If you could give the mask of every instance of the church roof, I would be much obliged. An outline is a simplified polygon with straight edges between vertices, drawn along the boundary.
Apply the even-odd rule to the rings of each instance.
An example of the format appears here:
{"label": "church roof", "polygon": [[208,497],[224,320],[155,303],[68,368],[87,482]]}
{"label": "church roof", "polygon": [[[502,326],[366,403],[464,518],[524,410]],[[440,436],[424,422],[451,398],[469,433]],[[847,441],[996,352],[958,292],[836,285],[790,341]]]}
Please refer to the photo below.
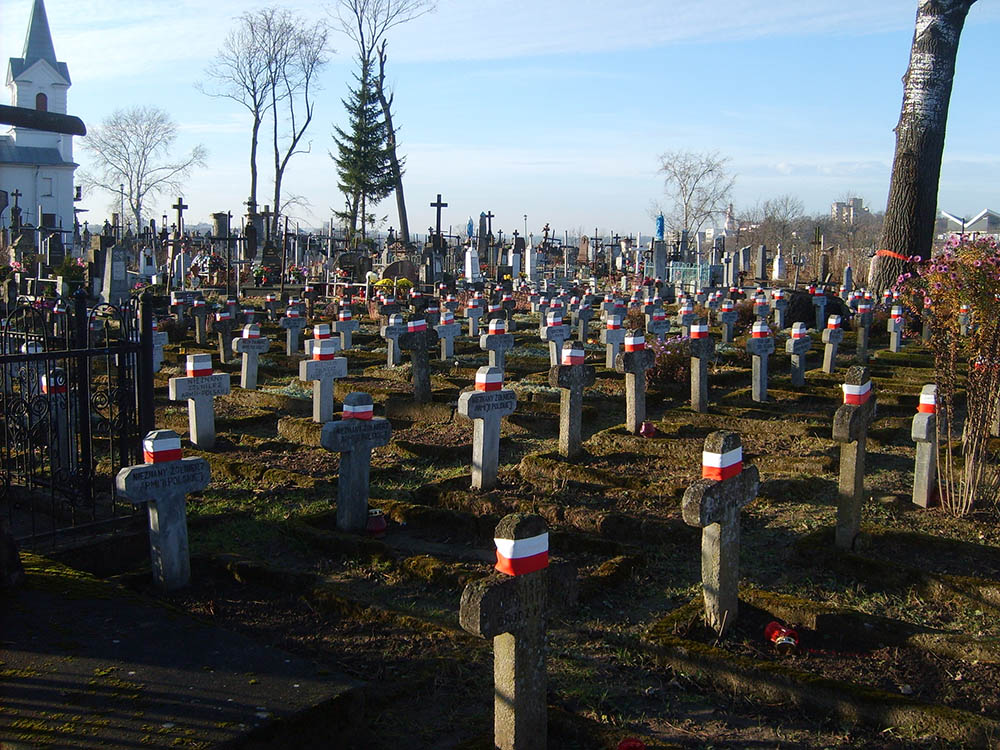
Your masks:
{"label": "church roof", "polygon": [[33,6],[22,54],[22,58],[10,58],[10,78],[15,79],[39,60],[45,60],[69,85],[70,79],[67,64],[57,61],[43,0],[34,0]]}
{"label": "church roof", "polygon": [[0,164],[7,165],[31,165],[48,166],[71,165],[71,162],[66,162],[62,157],[58,148],[53,148],[18,146],[10,136],[0,136]]}

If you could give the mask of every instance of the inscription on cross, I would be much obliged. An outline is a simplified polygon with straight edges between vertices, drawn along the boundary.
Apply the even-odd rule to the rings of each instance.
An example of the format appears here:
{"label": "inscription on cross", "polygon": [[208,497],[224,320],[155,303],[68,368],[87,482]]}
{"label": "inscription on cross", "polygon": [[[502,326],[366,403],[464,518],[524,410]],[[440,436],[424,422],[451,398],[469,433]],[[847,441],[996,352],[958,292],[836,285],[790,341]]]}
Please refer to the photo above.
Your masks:
{"label": "inscription on cross", "polygon": [[489,366],[497,368],[502,374],[505,369],[505,354],[514,348],[514,335],[506,332],[506,325],[504,320],[492,320],[488,325],[487,332],[480,337],[480,348],[488,352]]}
{"label": "inscription on cross", "polygon": [[259,324],[248,324],[243,327],[241,337],[232,340],[232,347],[234,354],[242,355],[241,372],[241,388],[248,390],[257,390],[259,355],[265,353],[269,350],[270,344],[269,338],[261,336]]}
{"label": "inscription on cross", "polygon": [[843,389],[844,403],[836,411],[833,424],[833,440],[842,443],[839,474],[837,521],[835,540],[836,546],[842,549],[851,549],[859,530],[864,490],[864,483],[867,431],[876,414],[876,403],[867,366],[853,366],[848,370]]}
{"label": "inscription on cross", "polygon": [[289,306],[286,310],[285,316],[280,319],[279,326],[286,329],[286,356],[294,356],[300,349],[300,334],[306,324],[306,320],[301,315],[297,307],[293,306]]}
{"label": "inscription on cross", "polygon": [[311,359],[300,362],[300,381],[313,382],[313,422],[324,423],[332,421],[334,408],[334,380],[347,376],[347,358],[335,357],[340,343],[338,339],[328,338],[314,340],[311,352]]}
{"label": "inscription on cross", "polygon": [[210,450],[214,447],[216,437],[214,407],[214,397],[230,393],[230,376],[225,373],[213,374],[211,354],[195,354],[187,356],[186,368],[187,376],[170,378],[168,382],[169,399],[173,401],[187,400],[188,406],[190,441],[201,449]]}
{"label": "inscription on cross", "polygon": [[502,418],[513,413],[516,408],[516,396],[515,391],[503,388],[503,372],[501,368],[493,366],[480,367],[476,375],[475,390],[463,393],[459,396],[458,413],[474,421],[472,473],[472,488],[490,490],[496,486],[499,455],[499,447]]}
{"label": "inscription on cross", "polygon": [[559,452],[563,457],[572,458],[581,451],[582,412],[584,389],[594,384],[596,376],[594,366],[584,364],[585,355],[583,348],[576,342],[565,341],[562,347],[560,364],[549,368],[549,385],[561,389],[560,404],[560,419]]}
{"label": "inscription on cross", "polygon": [[441,361],[446,361],[451,359],[454,355],[454,339],[461,333],[461,324],[454,319],[452,310],[445,308],[440,315],[440,323],[434,327],[439,337],[440,345],[440,357]]}

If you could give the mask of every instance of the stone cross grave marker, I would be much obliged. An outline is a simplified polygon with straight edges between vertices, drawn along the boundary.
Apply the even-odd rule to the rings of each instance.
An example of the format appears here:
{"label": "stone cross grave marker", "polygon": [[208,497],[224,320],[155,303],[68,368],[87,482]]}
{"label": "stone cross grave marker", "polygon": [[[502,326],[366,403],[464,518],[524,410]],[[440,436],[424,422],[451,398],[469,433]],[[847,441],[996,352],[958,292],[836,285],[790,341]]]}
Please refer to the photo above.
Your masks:
{"label": "stone cross grave marker", "polygon": [[853,270],[850,264],[847,264],[843,270],[842,285],[849,294],[853,289]]}
{"label": "stone cross grave marker", "polygon": [[820,288],[815,288],[812,292],[812,302],[815,308],[816,321],[815,330],[823,330],[826,319],[825,310],[827,303],[827,298],[825,292]]}
{"label": "stone cross grave marker", "polygon": [[771,310],[766,298],[764,295],[759,295],[754,298],[754,302],[753,309],[756,320],[761,320],[766,322]]}
{"label": "stone cross grave marker", "polygon": [[228,311],[233,322],[235,324],[239,310],[239,300],[233,296],[226,299],[225,307]]}
{"label": "stone cross grave marker", "polygon": [[478,369],[475,380],[475,390],[463,393],[459,396],[458,413],[474,421],[472,472],[472,488],[490,490],[496,486],[502,418],[513,413],[516,408],[516,393],[512,390],[503,388],[503,370],[495,366],[485,366]]}
{"label": "stone cross grave marker", "polygon": [[516,324],[514,316],[517,304],[512,293],[508,291],[504,291],[501,296],[500,303],[505,313],[507,326],[507,330],[512,333],[516,330]]}
{"label": "stone cross grave marker", "polygon": [[604,328],[601,333],[601,341],[606,347],[606,369],[614,369],[617,356],[621,347],[625,341],[626,332],[622,325],[622,316],[612,313],[607,316]]}
{"label": "stone cross grave marker", "polygon": [[776,330],[781,331],[785,329],[785,322],[788,305],[788,301],[785,297],[784,289],[775,289],[772,293],[773,320]]}
{"label": "stone cross grave marker", "polygon": [[702,528],[701,557],[702,578],[706,623],[721,635],[735,623],[738,612],[740,538],[740,510],[756,498],[759,487],[759,473],[756,467],[744,467],[741,438],[737,432],[717,431],[706,436],[702,458],[702,477],[686,489],[682,503],[682,514],[686,524]]}
{"label": "stone cross grave marker", "polygon": [[550,368],[559,365],[563,344],[570,338],[571,334],[569,327],[564,325],[561,311],[551,309],[546,315],[546,325],[543,330],[541,338],[549,342],[550,358]]}
{"label": "stone cross grave marker", "polygon": [[837,547],[848,550],[852,548],[860,527],[861,510],[863,502],[867,431],[876,414],[876,402],[867,366],[852,366],[848,371],[843,388],[844,402],[836,411],[833,424],[833,440],[842,443],[838,489],[838,503],[835,542]]}
{"label": "stone cross grave marker", "polygon": [[365,531],[368,517],[369,483],[371,452],[374,447],[386,445],[391,437],[391,425],[387,419],[374,417],[372,397],[367,393],[351,392],[344,399],[342,420],[325,423],[321,435],[321,445],[328,451],[340,453],[338,476],[338,488],[336,518],[337,527],[340,531],[360,533]]}
{"label": "stone cross grave marker", "polygon": [[256,322],[256,318],[258,311],[253,308],[248,307],[241,310],[241,316],[244,324],[247,324]]}
{"label": "stone cross grave marker", "polygon": [[762,403],[767,401],[768,373],[768,358],[774,351],[775,347],[774,340],[766,323],[759,321],[753,324],[751,335],[746,342],[746,351],[752,355],[752,399],[756,402]]}
{"label": "stone cross grave marker", "polygon": [[159,321],[154,320],[153,325],[152,341],[153,347],[153,371],[158,373],[161,368],[164,357],[164,349],[168,342],[168,335],[166,331],[159,331]]}
{"label": "stone cross grave marker", "polygon": [[866,300],[862,299],[858,304],[857,313],[855,320],[856,342],[856,359],[863,364],[867,363],[868,357],[868,346],[870,331],[872,320],[872,306],[870,300]]}
{"label": "stone cross grave marker", "polygon": [[722,344],[731,344],[733,341],[734,325],[737,319],[738,315],[735,309],[735,303],[731,300],[723,300],[721,304],[721,310],[719,317],[722,330]]}
{"label": "stone cross grave marker", "polygon": [[378,309],[381,325],[384,326],[388,324],[389,318],[393,315],[400,314],[400,307],[393,296],[381,297]]}
{"label": "stone cross grave marker", "polygon": [[506,320],[506,315],[499,301],[494,303],[490,303],[487,308],[486,323],[495,320]]}
{"label": "stone cross grave marker", "polygon": [[489,321],[486,333],[480,336],[480,348],[488,352],[489,366],[497,368],[503,373],[505,369],[505,354],[514,348],[514,335],[506,332],[506,322],[501,319]]}
{"label": "stone cross grave marker", "polygon": [[265,297],[265,306],[268,315],[268,319],[273,322],[278,319],[278,310],[281,305],[281,302],[277,295],[269,292]]}
{"label": "stone cross grave marker", "polygon": [[186,368],[187,377],[175,377],[168,380],[169,399],[173,401],[187,400],[188,406],[190,441],[197,447],[206,450],[212,450],[216,437],[214,407],[214,397],[230,394],[230,376],[226,373],[213,374],[211,354],[194,354],[187,355]]}
{"label": "stone cross grave marker", "polygon": [[841,316],[837,315],[831,315],[828,319],[827,326],[822,333],[822,340],[825,345],[824,351],[823,372],[828,374],[832,374],[836,367],[836,358],[839,345],[842,341],[845,333],[841,327]]}
{"label": "stone cross grave marker", "polygon": [[207,329],[206,320],[209,313],[207,303],[202,299],[196,299],[191,301],[191,314],[195,321],[195,339],[197,344],[201,346],[205,346],[207,341]]}
{"label": "stone cross grave marker", "polygon": [[710,336],[708,323],[705,318],[699,318],[691,324],[689,344],[691,361],[690,362],[691,408],[695,411],[701,413],[707,412],[708,406],[708,367],[710,360],[714,357],[715,349],[714,341]]}
{"label": "stone cross grave marker", "polygon": [[689,336],[689,330],[696,317],[693,311],[693,305],[689,300],[685,300],[680,305],[676,319],[677,324],[683,329],[683,336]]}
{"label": "stone cross grave marker", "polygon": [[902,335],[905,325],[905,320],[903,316],[903,310],[901,306],[896,305],[891,308],[890,317],[887,322],[887,329],[890,335],[890,341],[889,352],[897,353],[901,351],[901,345]]}
{"label": "stone cross grave marker", "polygon": [[585,356],[584,349],[577,342],[565,341],[562,346],[560,364],[549,368],[549,385],[561,389],[560,406],[560,419],[559,452],[563,457],[571,458],[577,455],[581,449],[582,412],[584,389],[595,382],[596,375],[594,367],[584,363]]}
{"label": "stone cross grave marker", "polygon": [[[330,325],[325,323],[316,323],[312,329],[312,338],[305,339],[304,344],[305,352],[307,357],[311,357],[313,352],[313,348],[316,342],[322,340],[327,340],[333,337]],[[339,336],[337,341],[338,351],[340,346]]]}
{"label": "stone cross grave marker", "polygon": [[791,375],[791,382],[794,387],[801,387],[805,385],[805,372],[807,364],[807,352],[812,348],[812,341],[805,323],[797,322],[792,325],[790,338],[785,342],[785,352],[790,355]]}
{"label": "stone cross grave marker", "polygon": [[454,314],[458,309],[459,303],[454,294],[448,293],[444,298],[444,300],[439,307],[450,310]]}
{"label": "stone cross grave marker", "polygon": [[671,323],[667,318],[665,312],[661,309],[654,309],[651,315],[647,317],[646,332],[657,337],[658,340],[663,340],[664,336],[670,331]]}
{"label": "stone cross grave marker", "polygon": [[706,303],[707,308],[709,313],[710,321],[715,320],[717,323],[717,315],[721,302],[721,297],[718,292],[711,292],[708,296]]}
{"label": "stone cross grave marker", "polygon": [[565,563],[550,563],[548,533],[544,520],[536,515],[512,514],[503,518],[496,527],[494,540],[497,550],[496,574],[469,582],[462,593],[459,617],[461,626],[469,633],[493,641],[494,660],[494,747],[498,750],[545,750],[547,738],[546,620],[550,614],[575,602],[578,589],[576,569]]}
{"label": "stone cross grave marker", "polygon": [[297,307],[291,305],[286,309],[285,316],[280,319],[279,326],[286,329],[286,356],[292,356],[299,352],[300,348],[300,334],[306,324],[306,320],[301,315]]}
{"label": "stone cross grave marker", "polygon": [[440,321],[440,308],[436,299],[432,298],[427,300],[427,303],[424,309],[424,318],[431,327],[436,328]]}
{"label": "stone cross grave marker", "polygon": [[186,495],[204,490],[210,482],[210,469],[207,461],[199,457],[182,458],[181,442],[179,436],[171,430],[155,430],[148,433],[143,440],[144,463],[120,469],[116,479],[116,486],[119,493],[133,504],[146,504],[148,509],[150,550],[154,581],[162,588],[172,590],[186,586],[190,580],[190,562],[186,514]]}
{"label": "stone cross grave marker", "polygon": [[407,332],[407,326],[404,322],[401,314],[391,314],[388,319],[388,324],[381,328],[381,336],[386,340],[387,346],[387,367],[390,368],[401,365],[401,353],[399,343],[399,338]]}
{"label": "stone cross grave marker", "polygon": [[584,344],[587,340],[589,329],[589,324],[593,316],[593,311],[592,307],[584,302],[581,302],[577,309],[572,315],[573,322],[578,326],[578,341]]}
{"label": "stone cross grave marker", "polygon": [[916,505],[923,508],[930,507],[936,490],[938,438],[936,416],[936,385],[928,384],[923,387],[919,396],[918,411],[912,420],[911,437],[916,444],[916,449],[912,501]]}
{"label": "stone cross grave marker", "polygon": [[465,316],[468,322],[468,336],[475,337],[479,335],[479,320],[483,317],[484,313],[481,300],[473,298],[466,306],[465,311]]}
{"label": "stone cross grave marker", "polygon": [[646,415],[645,394],[645,372],[654,364],[655,356],[654,352],[646,347],[645,335],[640,329],[629,330],[624,339],[624,351],[616,356],[615,371],[625,374],[626,416],[626,430],[632,434],[638,434]]}
{"label": "stone cross grave marker", "polygon": [[175,292],[171,292],[171,299],[169,307],[173,310],[176,316],[178,325],[182,330],[186,327],[187,322],[185,312],[189,305],[189,300],[184,294],[179,295]]}
{"label": "stone cross grave marker", "polygon": [[353,319],[352,312],[348,305],[339,307],[337,320],[333,324],[333,329],[340,336],[341,349],[345,351],[350,349],[353,344],[352,339],[353,333],[359,329],[360,325],[358,321]]}
{"label": "stone cross grave marker", "polygon": [[410,310],[413,314],[418,315],[423,312],[427,304],[427,300],[419,290],[420,289],[412,288],[409,294],[409,304]]}
{"label": "stone cross grave marker", "polygon": [[241,388],[248,390],[257,390],[259,356],[269,350],[270,342],[268,338],[261,336],[259,324],[248,324],[243,327],[240,337],[232,340],[232,347],[234,354],[242,355],[241,370]]}
{"label": "stone cross grave marker", "polygon": [[[46,437],[48,441],[53,479],[57,482],[64,482],[70,480],[70,473],[75,468],[76,446],[76,420],[71,421],[67,419],[68,401],[68,388],[66,372],[62,367],[53,367],[47,372],[42,373],[40,381],[41,390],[49,409],[49,426]],[[41,351],[40,347],[35,351]]]}
{"label": "stone cross grave marker", "polygon": [[438,335],[440,343],[440,360],[445,361],[450,360],[454,355],[454,339],[461,333],[461,324],[454,319],[453,312],[446,308],[441,312],[439,324],[434,327]]}
{"label": "stone cross grave marker", "polygon": [[966,303],[961,303],[959,311],[958,320],[960,328],[960,335],[963,337],[967,337],[970,331],[971,309],[970,305]]}
{"label": "stone cross grave marker", "polygon": [[429,328],[423,318],[409,321],[407,325],[407,331],[399,336],[399,345],[402,350],[410,352],[412,364],[412,377],[414,388],[414,403],[428,403],[432,399],[428,350],[436,346],[438,342],[438,337],[435,330]]}
{"label": "stone cross grave marker", "polygon": [[338,339],[328,338],[313,341],[310,359],[300,362],[300,370],[299,377],[302,382],[313,382],[313,421],[320,424],[332,421],[334,409],[334,388],[335,380],[347,376],[347,358],[336,357],[340,344]]}
{"label": "stone cross grave marker", "polygon": [[213,328],[218,338],[218,344],[220,355],[220,362],[226,365],[229,361],[233,327],[234,323],[234,318],[228,310],[221,310],[215,314]]}
{"label": "stone cross grave marker", "polygon": [[532,305],[532,311],[539,314],[543,320],[549,308],[549,299],[545,296],[540,296]]}

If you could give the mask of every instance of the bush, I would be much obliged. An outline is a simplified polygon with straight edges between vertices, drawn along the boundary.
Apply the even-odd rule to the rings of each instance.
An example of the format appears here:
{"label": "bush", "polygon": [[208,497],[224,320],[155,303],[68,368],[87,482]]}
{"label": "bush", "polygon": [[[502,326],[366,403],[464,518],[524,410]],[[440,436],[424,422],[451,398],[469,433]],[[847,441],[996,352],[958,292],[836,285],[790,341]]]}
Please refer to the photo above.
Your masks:
{"label": "bush", "polygon": [[646,371],[646,383],[648,388],[662,388],[668,385],[690,382],[690,350],[687,337],[671,337],[660,341],[653,337],[651,344],[647,338],[647,344],[655,353],[654,365]]}

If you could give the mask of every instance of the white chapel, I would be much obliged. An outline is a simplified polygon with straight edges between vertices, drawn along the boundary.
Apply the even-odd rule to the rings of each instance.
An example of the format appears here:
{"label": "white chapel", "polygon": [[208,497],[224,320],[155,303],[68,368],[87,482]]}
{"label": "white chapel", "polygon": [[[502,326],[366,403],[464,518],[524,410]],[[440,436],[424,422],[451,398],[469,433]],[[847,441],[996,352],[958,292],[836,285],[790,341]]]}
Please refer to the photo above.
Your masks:
{"label": "white chapel", "polygon": [[[38,226],[39,210],[44,228],[71,230],[61,236],[68,249],[73,244],[74,210],[74,172],[77,166],[73,159],[72,135],[44,132],[16,126],[0,135],[0,188],[9,194],[9,205],[2,215],[2,226],[10,226],[15,191],[19,192],[18,201],[21,212],[21,223]],[[71,83],[67,64],[57,61],[43,0],[34,0],[21,57],[10,57],[6,80],[11,106],[67,114],[67,93]]]}

